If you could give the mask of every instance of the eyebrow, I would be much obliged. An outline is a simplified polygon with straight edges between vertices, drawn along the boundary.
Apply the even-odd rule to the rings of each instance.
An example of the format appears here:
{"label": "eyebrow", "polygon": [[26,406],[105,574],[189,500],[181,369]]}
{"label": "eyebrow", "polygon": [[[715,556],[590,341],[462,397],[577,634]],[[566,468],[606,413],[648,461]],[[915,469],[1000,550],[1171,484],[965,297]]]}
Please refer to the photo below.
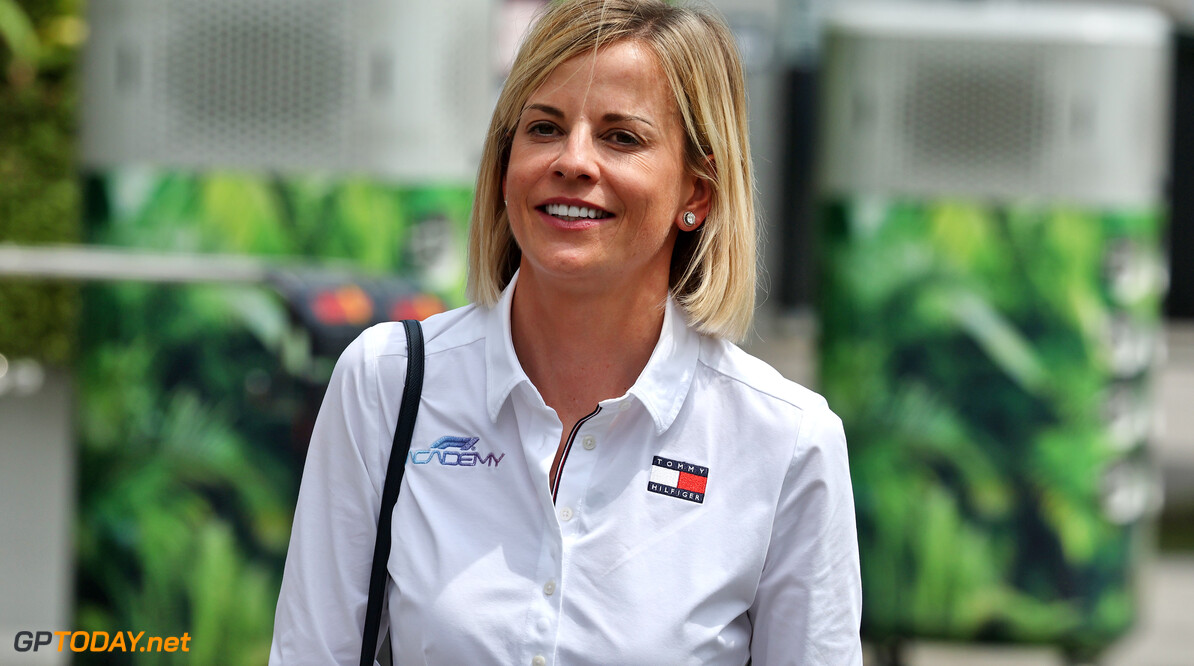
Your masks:
{"label": "eyebrow", "polygon": [[[636,121],[641,122],[649,126],[654,127],[654,123],[643,117],[630,114],[608,113],[603,116],[603,122],[613,122]],[[536,103],[532,103],[525,106],[523,110],[537,110],[553,117],[563,119],[565,114],[559,109],[549,105]]]}
{"label": "eyebrow", "polygon": [[602,118],[606,122],[638,121],[654,127],[653,123],[645,118],[640,116],[614,113],[608,113]]}
{"label": "eyebrow", "polygon": [[527,104],[524,108],[524,112],[528,110],[538,110],[548,115],[562,119],[564,117],[564,113],[560,110],[554,107],[543,104],[533,103],[531,104]]}

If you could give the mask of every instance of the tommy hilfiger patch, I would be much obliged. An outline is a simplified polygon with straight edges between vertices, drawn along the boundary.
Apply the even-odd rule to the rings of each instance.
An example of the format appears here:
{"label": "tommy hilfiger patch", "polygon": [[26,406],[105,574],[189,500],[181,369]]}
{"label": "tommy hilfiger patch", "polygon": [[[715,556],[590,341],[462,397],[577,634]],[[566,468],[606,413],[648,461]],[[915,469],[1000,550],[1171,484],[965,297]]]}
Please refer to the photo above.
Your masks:
{"label": "tommy hilfiger patch", "polygon": [[697,503],[703,503],[708,475],[708,468],[680,461],[654,456],[647,487],[648,491],[682,499]]}

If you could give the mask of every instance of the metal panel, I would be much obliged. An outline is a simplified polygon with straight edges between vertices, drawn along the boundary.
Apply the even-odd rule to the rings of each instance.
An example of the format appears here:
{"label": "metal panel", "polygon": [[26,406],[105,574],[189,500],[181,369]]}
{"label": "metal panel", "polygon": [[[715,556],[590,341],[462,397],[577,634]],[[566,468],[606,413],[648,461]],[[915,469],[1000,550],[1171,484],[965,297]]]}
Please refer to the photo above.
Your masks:
{"label": "metal panel", "polygon": [[84,58],[83,162],[98,168],[134,163],[203,168],[230,167],[292,171],[302,169],[346,170],[420,181],[472,181],[491,104],[489,4],[488,0],[445,0],[433,3],[363,0],[349,3],[326,0],[169,0],[97,0],[88,6],[91,35]]}
{"label": "metal panel", "polygon": [[[1034,7],[965,7],[950,9],[912,4],[903,6],[887,28],[873,16],[864,24],[841,16],[831,19],[827,47],[822,162],[825,187],[830,191],[1045,199],[1102,205],[1138,205],[1152,202],[1160,191],[1165,172],[1169,73],[1168,39],[1164,21],[1149,9],[1060,7],[1041,11],[1056,19],[1068,13],[1069,23],[1042,21]],[[1110,29],[1093,33],[1088,26],[1111,21],[1135,27],[1127,40]],[[1024,30],[1014,30],[1017,11]],[[924,18],[923,28],[915,28],[917,16]]]}

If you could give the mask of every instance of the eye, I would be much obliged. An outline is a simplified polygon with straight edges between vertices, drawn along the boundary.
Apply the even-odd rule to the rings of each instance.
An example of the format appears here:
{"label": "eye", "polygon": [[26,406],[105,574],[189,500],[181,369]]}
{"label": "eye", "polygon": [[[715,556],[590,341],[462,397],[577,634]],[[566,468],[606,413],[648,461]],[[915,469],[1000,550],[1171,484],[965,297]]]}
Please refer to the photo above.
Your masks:
{"label": "eye", "polygon": [[548,137],[556,135],[558,130],[554,124],[544,121],[538,121],[530,124],[527,129],[527,133],[533,137]]}
{"label": "eye", "polygon": [[615,130],[608,135],[608,138],[617,145],[624,146],[634,146],[641,145],[642,141],[635,135],[627,131],[621,130]]}

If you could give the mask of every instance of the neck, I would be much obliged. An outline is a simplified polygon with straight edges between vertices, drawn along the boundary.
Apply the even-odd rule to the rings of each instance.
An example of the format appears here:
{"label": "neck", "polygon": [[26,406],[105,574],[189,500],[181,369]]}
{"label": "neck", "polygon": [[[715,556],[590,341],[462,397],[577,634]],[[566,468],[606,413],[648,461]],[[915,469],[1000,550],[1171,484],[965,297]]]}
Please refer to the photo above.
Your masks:
{"label": "neck", "polygon": [[522,367],[549,407],[555,410],[565,427],[591,412],[600,401],[621,396],[632,386],[646,365],[659,338],[667,295],[666,274],[660,284],[638,284],[617,288],[607,284],[604,289],[582,292],[568,291],[537,277],[536,273],[524,264],[513,297],[511,320],[514,348]]}

